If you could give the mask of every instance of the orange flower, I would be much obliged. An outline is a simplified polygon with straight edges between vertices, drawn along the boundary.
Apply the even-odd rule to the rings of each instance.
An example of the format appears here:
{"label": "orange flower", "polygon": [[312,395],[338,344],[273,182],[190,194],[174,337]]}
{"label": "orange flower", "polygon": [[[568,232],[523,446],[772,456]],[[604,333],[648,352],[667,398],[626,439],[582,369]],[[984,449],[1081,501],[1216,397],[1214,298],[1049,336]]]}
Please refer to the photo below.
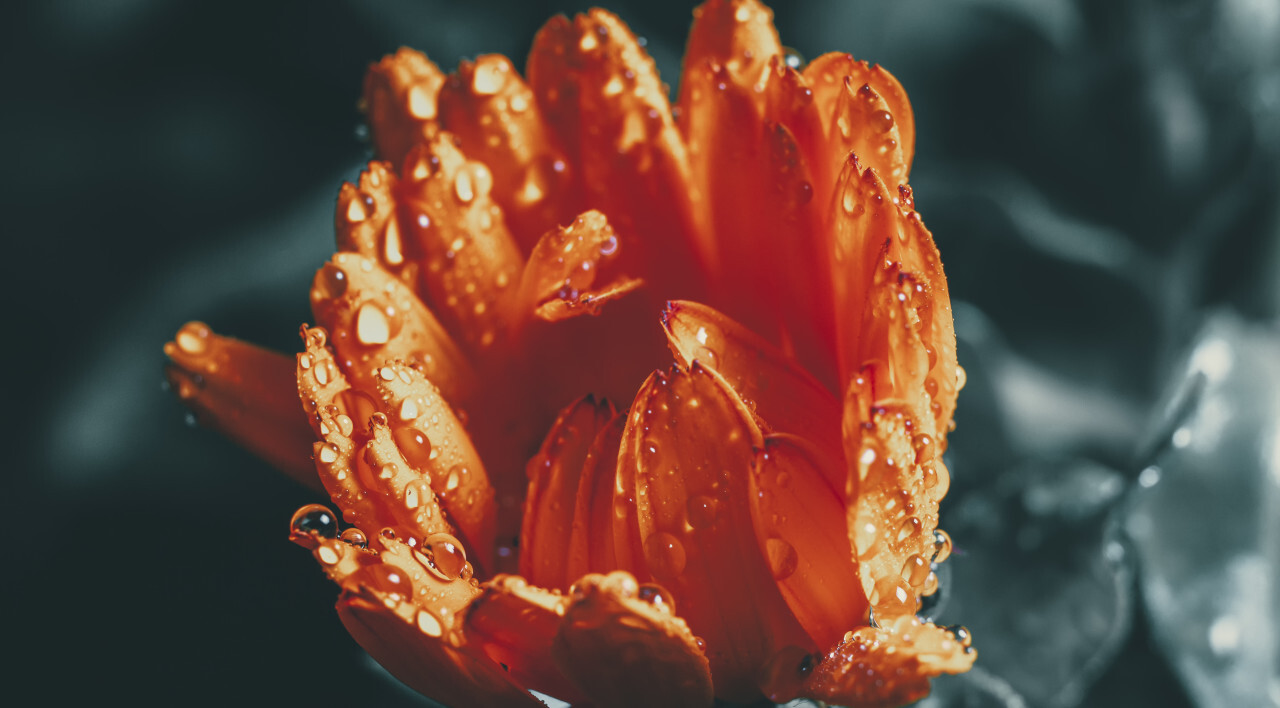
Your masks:
{"label": "orange flower", "polygon": [[[949,540],[935,525],[950,478],[941,460],[959,386],[950,305],[939,256],[906,187],[915,130],[906,94],[889,73],[843,54],[824,55],[801,70],[782,51],[769,11],[753,0],[711,0],[697,10],[675,108],[641,43],[607,11],[552,19],[535,38],[524,79],[502,56],[482,56],[447,76],[422,55],[404,48],[369,69],[363,99],[380,159],[338,195],[337,253],[316,275],[310,296],[318,327],[302,329],[306,349],[295,360],[187,324],[166,347],[174,387],[200,417],[292,475],[329,493],[348,529],[318,505],[299,509],[290,531],[342,589],[337,611],[354,638],[394,674],[429,697],[456,705],[538,705],[527,689],[604,706],[692,705],[806,697],[855,706],[900,704],[926,694],[930,676],[967,670],[975,657],[966,635],[916,619],[919,599],[937,589],[934,566],[949,554]],[[609,400],[634,400],[619,412]]]}

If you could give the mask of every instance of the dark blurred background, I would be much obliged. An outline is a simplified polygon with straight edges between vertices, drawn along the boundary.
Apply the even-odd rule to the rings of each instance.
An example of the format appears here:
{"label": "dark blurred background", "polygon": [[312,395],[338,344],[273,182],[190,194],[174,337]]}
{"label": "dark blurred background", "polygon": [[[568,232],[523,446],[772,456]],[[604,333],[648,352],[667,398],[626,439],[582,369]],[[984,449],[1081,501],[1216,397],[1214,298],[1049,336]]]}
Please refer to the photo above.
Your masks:
{"label": "dark blurred background", "polygon": [[[970,625],[983,658],[973,676],[941,681],[933,706],[1280,705],[1275,543],[1266,542],[1280,508],[1280,376],[1274,323],[1280,301],[1280,3],[1276,0],[870,0],[775,7],[782,40],[808,58],[837,49],[886,65],[909,90],[919,129],[912,186],[946,262],[968,381],[950,454],[956,480],[942,519],[957,541],[941,618]],[[331,611],[335,590],[285,535],[291,511],[313,498],[219,436],[193,426],[161,383],[161,345],[189,318],[223,332],[292,352],[311,274],[332,250],[332,206],[340,181],[353,178],[368,155],[355,105],[366,65],[402,45],[417,47],[445,68],[484,52],[524,58],[535,30],[553,13],[588,7],[554,2],[163,2],[159,0],[47,0],[16,4],[0,32],[8,89],[0,121],[9,166],[0,177],[11,257],[8,438],[16,442],[4,505],[17,559],[5,574],[11,694],[43,705],[118,698],[136,704],[422,705],[363,656]],[[674,89],[692,3],[620,1],[607,4],[640,34]],[[1243,580],[1213,582],[1213,563],[1185,562],[1195,550],[1207,558],[1260,558],[1263,588],[1234,614],[1214,614],[1174,592],[1199,576],[1216,603]],[[1224,465],[1237,472],[1236,496],[1209,517],[1186,505]],[[1214,544],[1226,514],[1247,519],[1248,529]],[[1181,546],[1165,542],[1178,518],[1201,531]],[[1206,436],[1246,412],[1251,425],[1235,436]]]}

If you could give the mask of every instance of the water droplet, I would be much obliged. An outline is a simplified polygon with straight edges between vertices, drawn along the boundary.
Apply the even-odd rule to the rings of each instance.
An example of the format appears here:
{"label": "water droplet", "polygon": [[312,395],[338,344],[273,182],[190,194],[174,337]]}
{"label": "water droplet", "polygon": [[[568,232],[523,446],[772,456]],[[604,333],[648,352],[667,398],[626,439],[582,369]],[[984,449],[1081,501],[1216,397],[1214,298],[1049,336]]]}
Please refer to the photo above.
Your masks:
{"label": "water droplet", "polygon": [[327,360],[319,362],[312,372],[315,380],[321,386],[327,385],[330,379],[329,363]]}
{"label": "water droplet", "polygon": [[506,74],[510,69],[504,60],[487,59],[478,62],[474,69],[472,80],[472,90],[476,95],[485,96],[495,95],[501,90],[506,81]]}
{"label": "water droplet", "polygon": [[892,129],[894,125],[894,118],[887,110],[881,110],[872,113],[869,120],[871,126],[873,130],[879,133],[885,133]]}
{"label": "water droplet", "polygon": [[440,637],[443,632],[442,625],[436,617],[426,610],[420,610],[417,615],[417,623],[420,630],[425,634],[432,637]]}
{"label": "water droplet", "polygon": [[180,350],[188,354],[195,355],[203,354],[208,349],[208,339],[211,332],[207,325],[197,322],[191,322],[184,325],[175,336],[175,340]]}
{"label": "water droplet", "polygon": [[935,596],[939,588],[940,584],[939,576],[936,572],[930,571],[923,582],[923,586],[921,590],[922,594],[926,596]]}
{"label": "water droplet", "polygon": [[940,529],[935,529],[934,534],[934,555],[932,559],[934,563],[940,563],[946,560],[950,556],[952,549],[952,541],[949,535],[944,531]]}
{"label": "water droplet", "polygon": [[965,370],[962,366],[957,365],[956,374],[956,388],[957,392],[963,389],[967,382],[967,374]]}
{"label": "water droplet", "polygon": [[916,452],[916,462],[921,463],[932,459],[936,456],[935,445],[932,437],[926,434],[916,435],[913,441],[913,446]]}
{"label": "water droplet", "polygon": [[408,110],[413,117],[420,120],[431,120],[436,117],[438,108],[436,99],[424,84],[416,84],[409,89],[407,97]]}
{"label": "water droplet", "polygon": [[510,110],[514,113],[521,113],[528,109],[529,103],[529,99],[526,93],[520,92],[511,97],[509,103]]}
{"label": "water droplet", "polygon": [[338,403],[343,412],[354,421],[358,422],[362,427],[366,426],[370,417],[378,411],[377,405],[370,395],[354,389],[349,389],[338,395]]}
{"label": "water droplet", "polygon": [[329,543],[323,543],[316,548],[315,552],[315,556],[322,564],[329,565],[335,565],[342,559],[345,554],[345,546]]}
{"label": "water droplet", "polygon": [[468,475],[468,470],[462,465],[456,465],[451,467],[446,478],[445,487],[446,491],[451,491],[455,489],[460,485],[462,477]]}
{"label": "water droplet", "polygon": [[751,19],[753,13],[748,5],[744,3],[742,4],[736,9],[734,17],[737,22],[746,22]]}
{"label": "water droplet", "polygon": [[662,610],[671,615],[675,615],[675,606],[673,598],[664,588],[659,585],[653,584],[644,584],[639,586],[637,594],[637,598],[651,605],[656,609]]}
{"label": "water droplet", "polygon": [[784,580],[793,575],[797,568],[799,559],[795,548],[788,542],[780,538],[773,537],[766,540],[765,547],[768,564],[775,580]]}
{"label": "water droplet", "polygon": [[930,571],[930,564],[923,557],[917,554],[913,554],[906,561],[901,570],[901,575],[904,580],[913,587],[917,587],[923,584]]}
{"label": "water droplet", "polygon": [[966,647],[972,646],[972,637],[968,629],[962,625],[952,625],[945,628],[946,630],[952,633],[960,644]]}
{"label": "water droplet", "polygon": [[384,234],[384,254],[386,262],[391,265],[398,265],[404,262],[404,257],[399,229],[397,220],[393,217],[388,219]]}
{"label": "water droplet", "polygon": [[624,85],[621,77],[615,75],[607,81],[603,89],[604,96],[609,97],[615,96],[619,94],[623,91]]}
{"label": "water droplet", "polygon": [[644,553],[651,572],[660,579],[674,580],[683,572],[687,559],[685,550],[681,542],[674,535],[664,532],[658,532],[651,535],[644,543]]}
{"label": "water droplet", "polygon": [[326,263],[321,269],[315,285],[321,297],[329,300],[340,298],[347,292],[349,282],[346,273],[339,267],[331,263]]}
{"label": "water droplet", "polygon": [[349,223],[359,223],[367,219],[369,215],[365,207],[363,200],[358,193],[349,201],[346,211],[346,217]]}
{"label": "water droplet", "polygon": [[317,504],[311,504],[299,508],[292,517],[290,525],[291,534],[316,536],[332,540],[338,536],[337,521],[333,514],[327,507]]}
{"label": "water droplet", "polygon": [[413,421],[421,415],[421,410],[413,397],[409,397],[404,399],[399,409],[399,417],[404,421]]}
{"label": "water droplet", "polygon": [[384,311],[373,302],[367,302],[361,306],[357,312],[356,321],[356,337],[359,342],[367,346],[373,346],[387,343],[390,338],[390,324]]}
{"label": "water droplet", "polygon": [[714,525],[717,519],[719,502],[713,497],[705,495],[694,495],[687,501],[687,518],[689,525],[696,529],[708,528]]}
{"label": "water droplet", "polygon": [[783,61],[786,67],[798,71],[806,64],[804,57],[795,48],[783,47]]}
{"label": "water droplet", "polygon": [[411,580],[405,572],[394,566],[382,562],[368,567],[362,574],[363,583],[374,589],[385,593],[398,595],[404,598],[411,597],[413,588]]}
{"label": "water droplet", "polygon": [[458,200],[464,203],[469,203],[474,199],[475,195],[474,187],[470,173],[465,170],[457,172],[454,182],[454,190]]}
{"label": "water droplet", "polygon": [[326,443],[319,449],[318,457],[321,463],[330,465],[336,462],[339,458],[339,450],[333,443]]}
{"label": "water droplet", "polygon": [[920,532],[922,528],[922,522],[918,517],[912,516],[903,521],[901,525],[898,527],[896,539],[900,543]]}
{"label": "water droplet", "polygon": [[404,502],[406,509],[413,510],[419,508],[426,500],[430,498],[431,493],[430,488],[424,480],[417,480],[406,486],[404,494]]}
{"label": "water droplet", "polygon": [[367,548],[368,540],[365,534],[359,528],[351,527],[344,530],[340,535],[341,540],[350,545],[362,549]]}
{"label": "water droplet", "polygon": [[424,432],[410,427],[403,427],[395,430],[393,434],[399,450],[409,464],[420,471],[426,470],[431,460],[432,447],[428,437]]}
{"label": "water droplet", "polygon": [[468,564],[462,544],[452,535],[445,533],[437,533],[429,536],[422,541],[422,553],[427,561],[425,567],[434,575],[442,580],[449,582],[460,578],[464,574],[464,570]]}
{"label": "water droplet", "polygon": [[582,36],[579,44],[581,51],[588,52],[595,49],[600,45],[594,33],[588,32]]}

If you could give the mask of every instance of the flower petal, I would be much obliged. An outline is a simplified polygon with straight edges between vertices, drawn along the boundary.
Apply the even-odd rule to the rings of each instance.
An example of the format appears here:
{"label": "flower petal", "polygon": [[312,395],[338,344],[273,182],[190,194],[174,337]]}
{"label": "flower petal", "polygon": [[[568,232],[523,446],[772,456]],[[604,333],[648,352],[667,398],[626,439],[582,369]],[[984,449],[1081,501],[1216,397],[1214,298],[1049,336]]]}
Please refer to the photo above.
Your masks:
{"label": "flower petal", "polygon": [[400,164],[410,149],[435,135],[438,129],[437,118],[437,97],[445,78],[444,73],[421,53],[407,48],[401,48],[393,55],[386,56],[379,62],[370,66],[365,77],[362,103],[368,119],[377,155],[393,164]]}
{"label": "flower petal", "polygon": [[848,53],[828,53],[811,62],[803,73],[813,90],[815,104],[820,115],[828,117],[825,129],[827,144],[825,156],[812,156],[816,170],[828,176],[820,181],[829,186],[840,169],[840,160],[853,151],[865,165],[875,168],[890,186],[906,184],[913,155],[915,133],[913,113],[905,91],[895,77],[878,65],[856,60]]}
{"label": "flower petal", "polygon": [[826,480],[811,448],[802,437],[787,435],[769,435],[756,455],[749,493],[756,537],[785,600],[817,647],[834,646],[847,629],[867,624],[868,606],[858,573],[858,565],[847,530],[843,496]]}
{"label": "flower petal", "polygon": [[[764,440],[737,395],[696,362],[687,372],[655,373],[637,395],[622,442],[619,463],[619,490],[634,495],[646,570],[673,594],[692,631],[706,639],[717,698],[745,702],[759,695],[756,675],[779,646],[808,645],[810,641],[784,601],[754,537],[748,478],[755,450]],[[624,491],[623,465],[633,467],[634,487]]]}
{"label": "flower petal", "polygon": [[324,572],[344,590],[336,606],[341,620],[356,641],[395,676],[423,695],[452,705],[483,706],[542,706],[499,666],[480,650],[466,644],[461,619],[480,591],[465,565],[460,575],[442,576],[439,558],[426,548],[414,548],[392,538],[374,536],[375,542],[366,549],[330,539],[294,534],[291,539],[311,550]]}
{"label": "flower petal", "polygon": [[593,396],[586,396],[565,409],[553,424],[537,455],[530,460],[528,466],[529,489],[526,496],[521,536],[520,573],[531,583],[545,588],[567,589],[572,577],[567,572],[568,557],[580,477],[593,442],[617,412],[608,401],[597,402]]}
{"label": "flower petal", "polygon": [[639,588],[633,576],[621,571],[603,575],[587,575],[576,582],[551,650],[560,669],[586,693],[595,705],[642,708],[653,706],[684,706],[700,708],[712,705],[713,691],[710,667],[697,639],[665,600],[658,600],[666,592],[654,586]]}
{"label": "flower petal", "polygon": [[481,55],[474,62],[463,61],[456,72],[450,75],[440,93],[440,117],[444,126],[460,140],[461,146],[471,157],[490,166],[493,171],[493,198],[502,208],[508,226],[524,254],[530,252],[539,237],[548,230],[571,219],[580,208],[576,191],[572,189],[572,168],[553,140],[532,92],[508,59],[501,55]]}
{"label": "flower petal", "polygon": [[562,674],[552,656],[552,643],[560,627],[568,600],[558,592],[552,592],[529,584],[520,576],[500,575],[483,585],[482,594],[472,602],[466,615],[465,628],[466,640],[469,645],[482,649],[488,657],[508,671],[512,679],[522,685],[570,702],[579,702],[583,697],[577,687]]}
{"label": "flower petal", "polygon": [[234,339],[215,334],[202,322],[190,322],[183,326],[172,341],[164,344],[164,352],[171,359],[165,374],[179,397],[195,414],[201,424],[217,430],[306,486],[321,489],[310,456],[315,437],[298,405],[293,370],[289,357]]}
{"label": "flower petal", "polygon": [[635,254],[642,267],[639,272],[662,290],[694,294],[699,286],[695,258],[705,256],[693,204],[702,197],[691,192],[688,161],[683,142],[672,117],[671,108],[653,62],[624,23],[604,10],[596,9],[571,21],[562,15],[551,19],[536,35],[526,71],[539,106],[573,166],[579,167],[579,187],[586,193],[586,207],[606,212],[628,251]]}
{"label": "flower petal", "polygon": [[395,275],[412,287],[416,280],[416,264],[406,261],[404,242],[397,212],[395,193],[398,179],[387,162],[371,162],[360,176],[359,184],[343,183],[339,193],[335,218],[337,250],[357,253],[375,261],[386,271]]}
{"label": "flower petal", "polygon": [[633,290],[641,284],[640,280],[618,276],[606,279],[605,285],[595,286],[603,268],[613,277],[615,268],[611,263],[619,250],[618,239],[604,215],[597,211],[589,211],[580,215],[569,226],[548,231],[534,247],[521,280],[517,317],[528,311],[545,320],[554,321],[584,313],[596,314],[604,303]]}
{"label": "flower petal", "polygon": [[468,361],[432,314],[403,282],[383,270],[371,259],[355,253],[338,253],[316,273],[311,290],[312,309],[319,324],[328,330],[341,367],[360,389],[371,390],[375,384],[376,367],[389,360],[401,360],[421,367],[425,375],[439,386],[449,400],[462,403],[474,387],[474,374]]}
{"label": "flower petal", "polygon": [[439,498],[445,511],[483,567],[492,568],[496,518],[495,493],[483,464],[461,422],[437,388],[414,368],[395,362],[379,368],[375,378],[383,409],[394,428],[394,445],[411,467],[430,481],[430,487]]}
{"label": "flower petal", "polygon": [[578,578],[590,572],[600,573],[618,569],[613,536],[614,510],[614,491],[620,443],[627,415],[616,414],[609,422],[598,431],[583,463],[575,502],[571,535],[568,546],[567,577]]}
{"label": "flower petal", "polygon": [[[913,616],[903,616],[878,628],[865,627],[849,634],[843,642],[813,667],[798,695],[851,708],[877,708],[890,705],[900,705],[923,697],[929,690],[929,678],[945,673],[960,673],[968,670],[976,658],[976,652],[949,630],[920,620]],[[782,691],[775,700],[789,700]]]}
{"label": "flower petal", "polygon": [[663,324],[670,347],[680,365],[687,369],[695,360],[722,375],[738,395],[767,425],[769,430],[805,436],[821,451],[824,462],[822,468],[828,482],[844,499],[845,473],[841,463],[840,404],[830,391],[775,347],[738,323],[709,307],[694,302],[674,301],[668,303],[663,315]]}
{"label": "flower petal", "polygon": [[443,320],[451,333],[466,343],[472,351],[488,350],[505,327],[500,300],[519,274],[522,258],[504,223],[501,209],[491,198],[493,175],[484,164],[467,159],[446,132],[411,150],[402,169],[399,198],[410,258],[419,264],[419,294]]}

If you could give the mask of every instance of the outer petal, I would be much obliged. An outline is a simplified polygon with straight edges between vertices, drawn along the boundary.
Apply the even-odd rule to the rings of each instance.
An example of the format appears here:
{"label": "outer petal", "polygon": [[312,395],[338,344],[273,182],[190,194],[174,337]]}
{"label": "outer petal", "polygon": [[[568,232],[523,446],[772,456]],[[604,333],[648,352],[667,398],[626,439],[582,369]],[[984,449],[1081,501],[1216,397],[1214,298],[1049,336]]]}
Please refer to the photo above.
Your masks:
{"label": "outer petal", "polygon": [[627,249],[636,253],[643,266],[641,273],[663,290],[694,294],[699,285],[696,275],[694,249],[703,233],[697,224],[693,204],[703,197],[691,192],[687,156],[654,64],[624,24],[607,11],[596,9],[571,21],[563,16],[552,18],[536,35],[528,64],[528,77],[544,116],[564,148],[571,164],[579,166],[581,187],[587,195],[586,206],[607,213]]}
{"label": "outer petal", "polygon": [[624,571],[602,575],[589,575],[575,583],[571,599],[552,647],[553,656],[565,675],[575,682],[596,705],[624,708],[647,708],[651,706],[674,706],[703,707],[711,705],[713,689],[709,665],[697,639],[666,600],[653,602],[665,592],[653,586],[637,587],[635,579]]}
{"label": "outer petal", "polygon": [[671,350],[680,364],[686,368],[696,361],[722,375],[738,395],[767,425],[769,430],[800,435],[813,442],[822,456],[822,470],[831,486],[844,498],[844,468],[838,461],[842,458],[839,425],[840,403],[825,387],[775,347],[738,323],[707,306],[691,302],[675,301],[668,303],[663,315],[663,324]]}
{"label": "outer petal", "polygon": [[405,161],[398,194],[402,223],[406,225],[409,258],[419,264],[419,292],[446,324],[450,331],[473,351],[488,350],[505,328],[500,301],[518,276],[522,258],[506,227],[501,210],[491,199],[493,175],[485,165],[467,159],[454,144],[451,135],[443,133],[411,151]]}
{"label": "outer petal", "polygon": [[854,550],[848,535],[842,495],[828,483],[803,438],[787,435],[770,435],[755,458],[749,496],[757,540],[785,600],[816,646],[833,646],[848,629],[868,624],[868,604],[861,586]]}
{"label": "outer petal", "polygon": [[182,401],[194,412],[201,423],[219,431],[298,481],[314,489],[320,488],[309,453],[315,438],[298,403],[291,362],[287,356],[215,334],[204,323],[192,322],[183,326],[172,341],[163,345],[170,362],[165,374]]}
{"label": "outer petal", "polygon": [[757,680],[761,668],[781,646],[809,644],[809,640],[787,607],[754,537],[748,478],[755,448],[762,444],[760,433],[736,395],[696,363],[688,373],[654,374],[637,395],[622,443],[619,483],[624,484],[622,459],[630,454],[636,464],[634,493],[645,562],[649,572],[671,592],[693,631],[707,640],[717,698],[743,702],[759,695]]}
{"label": "outer petal", "polygon": [[530,312],[545,320],[554,321],[584,313],[596,314],[604,303],[633,290],[642,284],[638,279],[623,277],[608,279],[601,285],[595,285],[603,270],[616,270],[611,263],[619,248],[618,239],[603,213],[588,210],[567,227],[554,229],[545,234],[534,248],[522,278],[517,306],[521,311],[513,315],[513,320]]}
{"label": "outer petal", "polygon": [[376,265],[373,260],[354,253],[338,253],[316,273],[311,290],[312,309],[319,323],[329,331],[341,368],[363,390],[373,390],[377,367],[388,360],[401,360],[421,367],[425,375],[439,386],[450,400],[461,403],[475,386],[471,365],[429,310],[416,298],[408,286]]}
{"label": "outer petal", "polygon": [[539,452],[528,463],[529,490],[526,496],[521,538],[520,570],[523,576],[536,585],[556,589],[567,589],[572,578],[566,571],[580,478],[593,442],[617,412],[608,401],[597,403],[593,396],[586,396],[565,409],[552,426]]}
{"label": "outer petal", "polygon": [[580,209],[571,173],[573,169],[551,135],[532,92],[506,57],[499,55],[482,55],[473,62],[464,61],[445,84],[440,93],[440,114],[444,126],[460,139],[462,148],[474,158],[493,168],[493,198],[501,206],[509,228],[523,252],[528,253],[540,236],[548,230],[571,219]]}
{"label": "outer petal", "polygon": [[[950,631],[929,623],[922,623],[913,616],[903,616],[878,628],[863,628],[846,636],[843,642],[814,666],[799,692],[802,696],[854,708],[875,708],[900,705],[924,697],[929,691],[929,678],[944,673],[962,673],[972,666],[977,654]],[[788,691],[775,692],[776,700],[789,700]]]}
{"label": "outer petal", "polygon": [[377,154],[382,159],[398,165],[412,147],[429,139],[437,132],[437,97],[445,76],[436,65],[419,52],[405,47],[370,67],[366,75],[362,102],[368,118]]}

